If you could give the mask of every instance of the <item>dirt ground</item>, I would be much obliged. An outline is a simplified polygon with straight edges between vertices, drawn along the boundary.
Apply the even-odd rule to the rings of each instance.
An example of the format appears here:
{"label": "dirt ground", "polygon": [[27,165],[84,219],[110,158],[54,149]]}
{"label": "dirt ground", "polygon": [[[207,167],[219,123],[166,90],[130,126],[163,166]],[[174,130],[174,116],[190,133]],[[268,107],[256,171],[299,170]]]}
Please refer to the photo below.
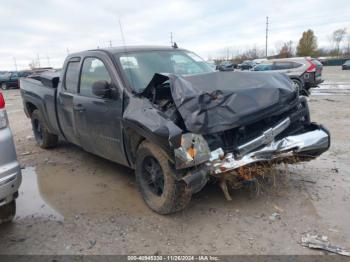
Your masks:
{"label": "dirt ground", "polygon": [[[319,254],[323,252],[305,248],[300,245],[301,235],[307,232],[327,235],[332,243],[350,249],[350,156],[350,71],[342,72],[338,67],[324,68],[324,77],[327,81],[309,97],[312,119],[323,124],[331,131],[332,143],[330,150],[314,161],[294,166],[280,167],[278,174],[257,192],[252,186],[232,192],[233,202],[226,201],[217,184],[209,184],[199,193],[194,196],[188,208],[181,212],[166,216],[156,214],[147,208],[137,190],[133,171],[85,152],[77,147],[63,142],[58,148],[51,150],[43,150],[36,146],[32,133],[30,122],[23,113],[21,98],[18,89],[5,92],[10,123],[13,131],[19,159],[23,167],[23,181],[17,203],[17,215],[13,223],[0,226],[0,254],[7,254]],[[273,217],[272,213],[279,213],[280,217]]]}

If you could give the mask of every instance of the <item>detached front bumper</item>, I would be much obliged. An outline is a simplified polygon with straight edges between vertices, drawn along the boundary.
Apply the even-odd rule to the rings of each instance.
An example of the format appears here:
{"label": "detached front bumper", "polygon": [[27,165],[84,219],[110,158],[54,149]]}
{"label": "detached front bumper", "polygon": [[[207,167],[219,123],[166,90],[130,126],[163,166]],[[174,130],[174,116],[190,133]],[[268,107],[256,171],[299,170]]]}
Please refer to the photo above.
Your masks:
{"label": "detached front bumper", "polygon": [[249,153],[239,158],[236,157],[231,153],[224,154],[221,148],[211,152],[211,159],[206,164],[211,174],[218,174],[230,171],[253,163],[269,161],[278,159],[283,160],[294,156],[298,161],[309,160],[318,156],[324,152],[327,151],[330,146],[330,135],[327,129],[322,126],[312,124],[313,130],[298,135],[288,136],[277,141],[273,141],[269,144],[255,151]]}
{"label": "detached front bumper", "polygon": [[285,162],[297,163],[297,162],[310,160],[320,155],[330,147],[330,134],[328,130],[322,126],[313,123],[307,126],[305,133],[289,136],[279,139],[274,138],[288,126],[288,120],[285,120],[276,126],[266,131],[261,136],[254,139],[245,144],[238,147],[238,153],[225,153],[220,147],[210,153],[210,159],[194,168],[183,178],[189,189],[194,193],[199,191],[206,183],[211,175],[218,177],[229,175],[230,176],[238,175],[240,168],[254,164]]}

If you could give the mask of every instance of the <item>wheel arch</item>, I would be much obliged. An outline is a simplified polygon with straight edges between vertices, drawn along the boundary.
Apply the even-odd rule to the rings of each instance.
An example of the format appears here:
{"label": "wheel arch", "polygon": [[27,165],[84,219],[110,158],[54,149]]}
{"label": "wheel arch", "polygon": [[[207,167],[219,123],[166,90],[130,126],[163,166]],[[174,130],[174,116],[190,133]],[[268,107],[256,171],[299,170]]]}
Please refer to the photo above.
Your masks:
{"label": "wheel arch", "polygon": [[148,141],[154,144],[164,151],[168,156],[169,160],[174,159],[174,155],[173,151],[170,146],[167,138],[160,137],[156,135],[150,131],[144,128],[129,123],[124,126],[123,131],[124,150],[130,166],[131,168],[135,168],[135,166],[137,155],[137,151],[142,142]]}
{"label": "wheel arch", "polygon": [[26,111],[28,117],[31,117],[33,112],[34,112],[34,110],[38,109],[39,111],[39,108],[33,103],[28,101],[25,103],[25,107]]}

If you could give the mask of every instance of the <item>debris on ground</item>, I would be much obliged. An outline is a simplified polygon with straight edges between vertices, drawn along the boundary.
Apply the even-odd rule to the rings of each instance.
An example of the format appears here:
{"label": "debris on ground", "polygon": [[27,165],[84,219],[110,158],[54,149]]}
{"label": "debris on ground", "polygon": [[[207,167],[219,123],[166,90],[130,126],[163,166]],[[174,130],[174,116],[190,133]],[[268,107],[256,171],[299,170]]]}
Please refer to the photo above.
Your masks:
{"label": "debris on ground", "polygon": [[88,249],[89,249],[93,248],[96,244],[97,241],[95,240],[89,240],[89,245]]}
{"label": "debris on ground", "polygon": [[308,233],[307,234],[302,236],[301,240],[301,244],[302,246],[314,249],[321,249],[330,252],[338,254],[345,256],[350,256],[350,252],[347,251],[341,247],[335,246],[330,244],[329,240],[328,242],[328,237],[324,235],[312,235]]}
{"label": "debris on ground", "polygon": [[269,219],[273,221],[278,220],[282,219],[281,218],[281,217],[280,213],[275,212],[275,213],[272,214],[269,218]]}
{"label": "debris on ground", "polygon": [[332,168],[331,171],[335,173],[339,173],[339,169],[337,168]]}
{"label": "debris on ground", "polygon": [[308,183],[311,183],[316,184],[316,181],[314,180],[306,179],[302,178],[304,179],[300,179],[300,181]]}
{"label": "debris on ground", "polygon": [[284,212],[284,210],[280,207],[276,205],[274,205],[274,207],[277,211],[282,212]]}
{"label": "debris on ground", "polygon": [[31,152],[24,152],[19,155],[24,156],[30,155],[33,153]]}

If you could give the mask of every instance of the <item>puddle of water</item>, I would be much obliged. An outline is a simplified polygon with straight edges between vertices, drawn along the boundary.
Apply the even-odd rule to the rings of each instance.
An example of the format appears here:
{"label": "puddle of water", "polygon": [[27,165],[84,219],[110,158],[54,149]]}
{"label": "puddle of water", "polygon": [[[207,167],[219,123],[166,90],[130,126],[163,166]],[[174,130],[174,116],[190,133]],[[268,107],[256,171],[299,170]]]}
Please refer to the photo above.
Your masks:
{"label": "puddle of water", "polygon": [[34,167],[29,167],[22,170],[22,182],[21,186],[19,190],[19,197],[16,202],[17,202],[16,219],[18,219],[29,216],[34,217],[44,217],[50,219],[59,220],[63,220],[63,217],[48,204],[41,196],[37,181],[37,177]]}
{"label": "puddle of water", "polygon": [[58,219],[65,219],[82,215],[90,216],[103,216],[117,214],[142,214],[152,213],[143,202],[142,198],[137,189],[134,176],[133,171],[129,169],[92,156],[88,156],[89,160],[76,161],[80,163],[58,164],[54,163],[52,164],[40,165],[35,168],[27,168],[23,170],[23,182],[20,189],[20,195],[18,199],[18,207],[17,214],[18,218],[26,216],[41,216]]}

